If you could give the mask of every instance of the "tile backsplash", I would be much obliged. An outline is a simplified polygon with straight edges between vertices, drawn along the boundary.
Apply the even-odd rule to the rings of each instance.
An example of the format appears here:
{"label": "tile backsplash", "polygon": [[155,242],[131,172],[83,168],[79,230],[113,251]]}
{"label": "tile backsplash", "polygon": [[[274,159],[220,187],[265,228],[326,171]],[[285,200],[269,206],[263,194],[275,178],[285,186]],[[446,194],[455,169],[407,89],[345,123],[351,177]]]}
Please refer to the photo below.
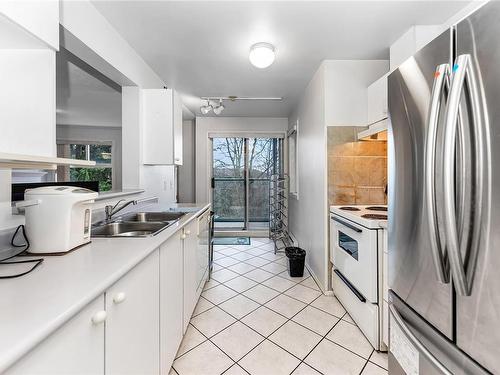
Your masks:
{"label": "tile backsplash", "polygon": [[386,204],[385,188],[387,181],[387,141],[356,141],[357,132],[367,129],[362,127],[328,127],[328,183],[329,205],[350,204]]}

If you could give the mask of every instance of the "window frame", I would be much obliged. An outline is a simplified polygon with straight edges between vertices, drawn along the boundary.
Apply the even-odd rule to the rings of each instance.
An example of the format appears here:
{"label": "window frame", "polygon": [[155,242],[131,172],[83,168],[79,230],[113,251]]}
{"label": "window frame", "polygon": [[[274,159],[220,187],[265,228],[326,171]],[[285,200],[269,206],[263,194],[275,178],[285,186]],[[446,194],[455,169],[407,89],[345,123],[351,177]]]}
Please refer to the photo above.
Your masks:
{"label": "window frame", "polygon": [[298,161],[299,139],[299,120],[298,118],[293,126],[287,133],[288,163],[289,187],[289,195],[299,201],[299,174]]}
{"label": "window frame", "polygon": [[[90,160],[90,145],[98,145],[111,146],[111,163],[109,164],[95,162],[97,163],[93,166],[89,166],[84,168],[111,168],[111,191],[116,188],[116,173],[115,142],[111,140],[109,141],[86,140],[64,139],[57,139],[56,144],[57,146],[61,146],[75,144],[83,145],[87,146],[86,150],[87,160]],[[62,168],[68,168],[68,172],[72,166],[66,166]]]}

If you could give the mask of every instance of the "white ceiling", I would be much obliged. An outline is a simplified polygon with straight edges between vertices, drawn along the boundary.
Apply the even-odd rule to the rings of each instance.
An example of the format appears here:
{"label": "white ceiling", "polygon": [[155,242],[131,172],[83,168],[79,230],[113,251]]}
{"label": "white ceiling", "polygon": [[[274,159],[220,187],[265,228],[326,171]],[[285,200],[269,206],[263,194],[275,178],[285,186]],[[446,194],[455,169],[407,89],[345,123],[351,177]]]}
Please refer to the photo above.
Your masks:
{"label": "white ceiling", "polygon": [[[199,115],[200,96],[281,96],[285,99],[279,103],[253,102],[228,103],[223,116],[287,116],[321,61],[325,59],[388,59],[390,45],[412,25],[441,24],[466,5],[468,1],[302,1],[296,2],[280,1],[116,1],[96,0],[95,6],[168,85],[177,89],[183,96],[184,102],[190,110]],[[254,43],[263,41],[270,42],[277,47],[277,59],[270,68],[263,70],[252,67],[248,60],[249,47]]]}
{"label": "white ceiling", "polygon": [[109,127],[121,127],[121,93],[74,64],[66,58],[66,55],[63,50],[57,53],[56,62],[56,123],[62,125],[104,126]]}

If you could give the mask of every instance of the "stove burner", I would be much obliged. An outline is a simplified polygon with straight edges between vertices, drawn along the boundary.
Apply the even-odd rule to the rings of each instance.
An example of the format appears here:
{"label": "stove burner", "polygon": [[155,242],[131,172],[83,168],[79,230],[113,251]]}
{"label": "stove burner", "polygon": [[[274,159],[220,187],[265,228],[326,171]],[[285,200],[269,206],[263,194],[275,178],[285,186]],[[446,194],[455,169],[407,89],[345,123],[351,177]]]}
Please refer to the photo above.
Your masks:
{"label": "stove burner", "polygon": [[360,217],[362,217],[368,219],[385,220],[387,220],[387,215],[377,214],[365,214]]}
{"label": "stove burner", "polygon": [[379,206],[369,206],[371,207],[366,207],[367,210],[380,211],[387,211],[387,207]]}
{"label": "stove burner", "polygon": [[341,210],[350,211],[360,211],[360,209],[355,207],[346,206],[344,207],[340,207]]}

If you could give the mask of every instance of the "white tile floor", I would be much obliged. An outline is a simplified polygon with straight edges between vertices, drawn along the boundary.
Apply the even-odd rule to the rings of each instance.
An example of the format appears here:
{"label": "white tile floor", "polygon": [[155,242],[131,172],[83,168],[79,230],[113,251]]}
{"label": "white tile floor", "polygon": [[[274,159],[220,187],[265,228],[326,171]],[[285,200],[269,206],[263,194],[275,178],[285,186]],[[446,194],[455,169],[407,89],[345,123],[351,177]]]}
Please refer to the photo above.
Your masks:
{"label": "white tile floor", "polygon": [[207,283],[196,308],[170,374],[189,375],[249,374],[256,375],[270,375],[291,374],[298,375],[327,374],[387,374],[387,355],[374,350],[335,297],[322,295],[312,277],[306,271],[303,278],[291,278],[286,268],[287,260],[281,254],[275,255],[269,239],[251,239],[251,246],[215,246],[215,269],[212,280]]}

